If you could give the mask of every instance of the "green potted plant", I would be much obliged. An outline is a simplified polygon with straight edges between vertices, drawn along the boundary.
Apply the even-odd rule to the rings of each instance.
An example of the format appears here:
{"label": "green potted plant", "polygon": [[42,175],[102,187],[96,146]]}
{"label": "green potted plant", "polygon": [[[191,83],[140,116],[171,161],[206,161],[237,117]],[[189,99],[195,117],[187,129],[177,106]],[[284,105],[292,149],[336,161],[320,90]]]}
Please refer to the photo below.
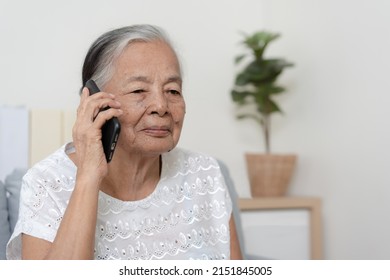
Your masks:
{"label": "green potted plant", "polygon": [[282,112],[274,97],[286,90],[277,83],[277,79],[285,68],[293,66],[293,64],[281,58],[265,58],[265,52],[270,43],[280,37],[280,34],[263,31],[257,31],[250,35],[245,35],[243,43],[246,48],[247,52],[241,55],[237,56],[235,60],[236,64],[242,64],[249,55],[251,60],[237,73],[234,87],[231,92],[232,99],[240,108],[245,107],[256,109],[242,113],[236,115],[238,119],[252,118],[260,125],[264,136],[265,154],[259,154],[247,153],[246,157],[252,196],[278,196],[284,194],[293,171],[296,159],[296,155],[283,155],[271,153],[271,118],[272,114]]}

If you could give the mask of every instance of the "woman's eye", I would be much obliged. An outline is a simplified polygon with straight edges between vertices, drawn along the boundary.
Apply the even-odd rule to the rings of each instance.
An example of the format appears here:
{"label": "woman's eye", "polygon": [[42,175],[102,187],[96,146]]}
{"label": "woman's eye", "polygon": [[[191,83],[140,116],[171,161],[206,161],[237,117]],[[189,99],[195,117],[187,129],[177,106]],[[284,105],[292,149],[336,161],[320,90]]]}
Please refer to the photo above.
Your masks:
{"label": "woman's eye", "polygon": [[139,89],[131,91],[131,93],[142,93],[145,91],[142,89]]}
{"label": "woman's eye", "polygon": [[181,93],[179,91],[175,90],[169,90],[168,92],[171,94],[176,95],[180,95]]}

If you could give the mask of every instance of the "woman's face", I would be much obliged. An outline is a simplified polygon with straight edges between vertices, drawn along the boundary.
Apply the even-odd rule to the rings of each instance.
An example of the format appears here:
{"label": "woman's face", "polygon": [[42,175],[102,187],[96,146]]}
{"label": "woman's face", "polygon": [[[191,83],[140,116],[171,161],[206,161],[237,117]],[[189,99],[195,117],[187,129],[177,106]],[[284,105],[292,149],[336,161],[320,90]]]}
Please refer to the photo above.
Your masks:
{"label": "woman's face", "polygon": [[179,140],[185,113],[185,103],[182,93],[182,82],[178,60],[174,52],[166,43],[157,40],[150,42],[134,42],[128,46],[115,63],[113,76],[103,89],[106,92],[115,94],[117,99],[121,104],[123,114],[119,119],[121,126],[121,130],[116,153],[120,151],[128,153],[139,153],[147,155],[156,155],[173,149]]}

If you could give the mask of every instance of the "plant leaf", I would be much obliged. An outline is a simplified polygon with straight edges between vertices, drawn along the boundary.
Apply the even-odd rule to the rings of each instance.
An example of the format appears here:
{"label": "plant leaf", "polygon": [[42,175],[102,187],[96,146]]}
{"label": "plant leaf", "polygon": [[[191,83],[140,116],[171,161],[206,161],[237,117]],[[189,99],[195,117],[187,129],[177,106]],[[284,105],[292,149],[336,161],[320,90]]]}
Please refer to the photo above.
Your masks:
{"label": "plant leaf", "polygon": [[[252,53],[253,58],[236,76],[234,89],[231,91],[232,99],[240,105],[256,105],[256,113],[248,113],[237,116],[239,119],[244,118],[252,118],[267,126],[268,120],[262,123],[262,119],[267,120],[270,115],[277,112],[282,113],[280,108],[276,101],[271,98],[277,94],[284,92],[286,88],[276,85],[276,81],[285,68],[295,65],[281,58],[263,58],[265,51],[269,44],[281,36],[280,34],[266,31],[260,31],[250,34],[252,35],[243,34],[244,38],[242,42]],[[235,58],[235,63],[241,63],[246,55],[240,55]]]}
{"label": "plant leaf", "polygon": [[253,96],[253,92],[248,91],[244,91],[232,90],[231,93],[233,101],[237,102],[241,104],[245,104],[248,96]]}
{"label": "plant leaf", "polygon": [[248,55],[244,54],[242,55],[240,55],[235,58],[235,64],[239,64],[243,59],[244,58]]}
{"label": "plant leaf", "polygon": [[249,114],[239,114],[238,116],[237,114],[237,119],[245,119],[250,118],[255,120],[255,121],[260,123],[261,125],[262,123],[261,117],[260,119],[257,115]]}

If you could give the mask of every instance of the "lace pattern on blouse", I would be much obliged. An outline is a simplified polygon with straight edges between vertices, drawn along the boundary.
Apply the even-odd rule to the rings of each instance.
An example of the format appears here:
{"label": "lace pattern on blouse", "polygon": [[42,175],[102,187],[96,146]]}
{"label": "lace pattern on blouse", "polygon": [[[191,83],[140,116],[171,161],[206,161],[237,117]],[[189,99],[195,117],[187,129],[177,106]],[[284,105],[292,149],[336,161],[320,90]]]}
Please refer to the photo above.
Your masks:
{"label": "lace pattern on blouse", "polygon": [[[223,178],[216,160],[205,155],[186,151],[177,148],[162,157],[163,166],[161,178],[153,193],[144,199],[136,201],[122,201],[100,192],[99,196],[95,242],[95,259],[230,259],[230,245],[229,222],[232,209],[231,201]],[[22,232],[51,241],[53,241],[63,216],[75,183],[76,168],[67,156],[64,147],[31,169],[24,178],[19,219],[8,247],[8,258],[20,258],[20,236]]]}

